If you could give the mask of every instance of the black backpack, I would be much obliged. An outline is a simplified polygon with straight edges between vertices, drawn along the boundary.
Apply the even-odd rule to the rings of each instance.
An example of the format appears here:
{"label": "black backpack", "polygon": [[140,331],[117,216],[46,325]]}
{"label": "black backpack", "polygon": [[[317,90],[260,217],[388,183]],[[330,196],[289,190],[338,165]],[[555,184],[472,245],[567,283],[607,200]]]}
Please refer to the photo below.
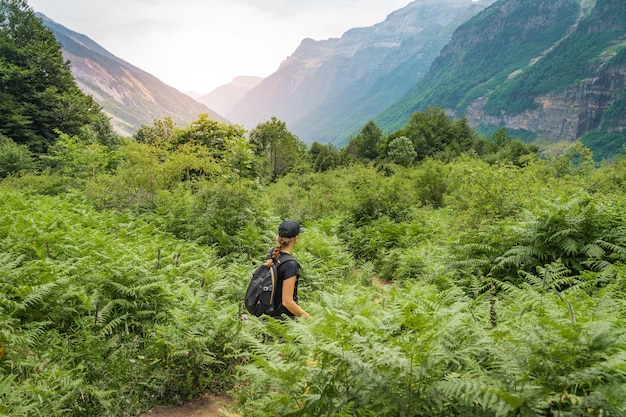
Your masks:
{"label": "black backpack", "polygon": [[275,309],[275,302],[274,298],[278,277],[277,267],[280,262],[293,259],[289,254],[281,254],[280,259],[275,261],[271,267],[261,264],[252,274],[250,282],[246,291],[244,300],[246,308],[250,314],[258,317],[263,314],[272,315]]}

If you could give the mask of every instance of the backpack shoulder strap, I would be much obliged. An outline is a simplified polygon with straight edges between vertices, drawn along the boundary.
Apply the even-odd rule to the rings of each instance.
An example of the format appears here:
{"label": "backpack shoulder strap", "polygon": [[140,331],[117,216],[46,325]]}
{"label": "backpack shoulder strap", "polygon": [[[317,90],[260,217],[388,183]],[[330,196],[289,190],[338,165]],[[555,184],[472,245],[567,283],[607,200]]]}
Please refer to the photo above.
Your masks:
{"label": "backpack shoulder strap", "polygon": [[295,261],[297,264],[297,261],[289,254],[285,253],[281,253],[277,262],[276,265],[278,265],[282,263],[290,261]]}

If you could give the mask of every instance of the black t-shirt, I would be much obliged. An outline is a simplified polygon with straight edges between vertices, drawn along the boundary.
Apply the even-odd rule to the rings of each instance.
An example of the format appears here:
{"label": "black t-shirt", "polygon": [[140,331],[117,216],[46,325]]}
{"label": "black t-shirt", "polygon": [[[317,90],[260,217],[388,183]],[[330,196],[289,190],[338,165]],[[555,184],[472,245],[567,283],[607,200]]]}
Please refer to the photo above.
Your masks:
{"label": "black t-shirt", "polygon": [[[274,298],[274,316],[279,316],[283,314],[290,316],[295,316],[287,308],[282,305],[282,292],[284,280],[296,276],[296,282],[294,286],[294,291],[293,300],[298,304],[298,289],[299,265],[295,259],[291,258],[285,260],[283,254],[288,255],[281,251],[277,268],[277,280]],[[273,248],[267,252],[266,260],[270,258],[273,251]]]}

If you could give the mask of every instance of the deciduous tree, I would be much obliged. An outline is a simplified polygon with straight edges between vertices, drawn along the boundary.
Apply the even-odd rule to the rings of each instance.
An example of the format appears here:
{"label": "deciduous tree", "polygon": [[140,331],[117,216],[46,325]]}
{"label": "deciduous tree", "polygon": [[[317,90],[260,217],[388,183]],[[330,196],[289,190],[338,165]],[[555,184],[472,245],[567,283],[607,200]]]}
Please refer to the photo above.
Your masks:
{"label": "deciduous tree", "polygon": [[228,124],[210,119],[207,114],[201,114],[198,119],[192,123],[189,127],[183,129],[176,135],[173,136],[177,146],[188,143],[200,145],[207,147],[211,155],[221,160],[227,148],[227,144],[228,140],[244,136],[245,130],[239,125]]}
{"label": "deciduous tree", "polygon": [[294,134],[287,129],[285,122],[281,121],[273,116],[269,121],[261,123],[250,132],[250,141],[256,154],[264,158],[271,181],[275,180],[288,172],[304,159],[306,149],[306,145]]}
{"label": "deciduous tree", "polygon": [[403,166],[409,166],[414,159],[417,153],[416,152],[412,142],[405,136],[400,137],[395,139],[390,142],[387,152],[392,161]]}
{"label": "deciduous tree", "polygon": [[340,162],[339,152],[333,144],[321,144],[318,142],[314,142],[311,146],[308,152],[313,166],[313,169],[318,172],[323,172],[329,170],[338,166]]}
{"label": "deciduous tree", "polygon": [[423,112],[415,112],[410,118],[406,125],[402,129],[395,133],[395,136],[406,136],[411,140],[417,153],[416,160],[420,161],[430,156],[440,155],[445,153],[450,156],[456,156],[471,149],[475,146],[476,140],[474,131],[470,128],[466,119],[462,118],[456,121],[447,116],[446,111],[436,106],[426,108]]}

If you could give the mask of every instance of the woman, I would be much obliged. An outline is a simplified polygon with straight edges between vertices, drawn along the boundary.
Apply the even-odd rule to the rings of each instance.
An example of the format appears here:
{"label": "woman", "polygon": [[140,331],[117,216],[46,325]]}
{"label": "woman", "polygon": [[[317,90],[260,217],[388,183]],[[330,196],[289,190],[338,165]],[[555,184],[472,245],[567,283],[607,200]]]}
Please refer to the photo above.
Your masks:
{"label": "woman", "polygon": [[291,255],[291,251],[298,241],[298,239],[301,229],[298,223],[292,220],[284,220],[280,225],[278,229],[278,233],[276,237],[277,245],[268,251],[266,258],[265,265],[270,266],[273,264],[277,264],[277,280],[274,297],[275,303],[273,316],[279,317],[284,314],[291,317],[295,316],[307,318],[311,316],[298,305],[298,292],[299,264]]}

